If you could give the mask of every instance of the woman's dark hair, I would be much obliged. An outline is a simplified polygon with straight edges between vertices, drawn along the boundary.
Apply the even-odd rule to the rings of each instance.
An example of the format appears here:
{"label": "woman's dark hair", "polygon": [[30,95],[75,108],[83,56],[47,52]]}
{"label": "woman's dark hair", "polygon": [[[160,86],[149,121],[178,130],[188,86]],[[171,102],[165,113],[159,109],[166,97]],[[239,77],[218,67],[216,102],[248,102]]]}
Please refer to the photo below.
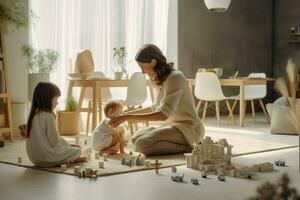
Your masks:
{"label": "woman's dark hair", "polygon": [[52,99],[61,95],[61,93],[59,89],[55,84],[48,82],[40,82],[35,88],[33,96],[33,98],[30,113],[27,124],[27,137],[31,136],[30,135],[30,131],[32,126],[32,122],[35,114],[41,111],[52,112]]}
{"label": "woman's dark hair", "polygon": [[156,64],[154,68],[155,71],[157,75],[157,80],[159,85],[163,82],[174,69],[173,68],[173,63],[167,63],[166,58],[158,47],[152,44],[145,44],[144,46],[140,48],[136,55],[135,59],[137,62],[146,63],[152,63],[150,62],[154,59],[156,60]]}

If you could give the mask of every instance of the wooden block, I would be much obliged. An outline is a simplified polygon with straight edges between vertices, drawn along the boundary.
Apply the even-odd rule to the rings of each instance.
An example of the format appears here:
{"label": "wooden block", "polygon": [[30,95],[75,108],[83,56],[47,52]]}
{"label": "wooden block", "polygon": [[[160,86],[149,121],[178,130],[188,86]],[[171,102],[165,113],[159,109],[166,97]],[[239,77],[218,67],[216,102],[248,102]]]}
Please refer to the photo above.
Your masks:
{"label": "wooden block", "polygon": [[104,168],[104,163],[105,162],[102,161],[98,162],[99,169],[100,168]]}
{"label": "wooden block", "polygon": [[67,165],[65,164],[63,164],[61,166],[60,165],[61,171],[66,171],[67,169]]}
{"label": "wooden block", "polygon": [[79,145],[80,141],[80,140],[79,136],[76,136],[75,139],[75,144],[78,145]]}
{"label": "wooden block", "polygon": [[107,161],[108,155],[108,153],[103,153],[103,160],[106,161]]}
{"label": "wooden block", "polygon": [[75,166],[74,169],[74,174],[79,175],[81,171],[81,167],[79,166]]}
{"label": "wooden block", "polygon": [[99,152],[95,152],[95,159],[99,159]]}

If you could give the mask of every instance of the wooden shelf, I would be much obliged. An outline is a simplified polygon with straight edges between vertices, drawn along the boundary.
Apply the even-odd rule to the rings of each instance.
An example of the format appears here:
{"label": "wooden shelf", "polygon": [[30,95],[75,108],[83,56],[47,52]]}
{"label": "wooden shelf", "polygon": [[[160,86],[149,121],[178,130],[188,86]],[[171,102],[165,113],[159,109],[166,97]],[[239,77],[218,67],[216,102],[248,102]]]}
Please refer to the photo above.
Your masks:
{"label": "wooden shelf", "polygon": [[[4,88],[4,91],[1,92],[0,95],[1,98],[5,98],[6,101],[3,115],[4,114],[7,121],[6,122],[6,127],[2,128],[0,128],[0,136],[2,133],[6,133],[9,134],[10,141],[12,141],[13,137],[12,127],[13,127],[12,123],[11,108],[11,103],[10,96],[7,90],[8,87],[6,86],[8,85],[6,75],[7,77],[7,67],[6,52],[4,46],[4,40],[3,35],[4,37],[3,28],[2,24],[0,22],[0,55],[1,71],[3,71],[1,79],[3,80],[2,82],[1,89]],[[2,86],[3,84],[4,86],[4,87]]]}
{"label": "wooden shelf", "polygon": [[11,128],[0,128],[0,134],[4,133],[11,132]]}
{"label": "wooden shelf", "polygon": [[4,97],[8,97],[7,93],[0,93],[0,98]]}

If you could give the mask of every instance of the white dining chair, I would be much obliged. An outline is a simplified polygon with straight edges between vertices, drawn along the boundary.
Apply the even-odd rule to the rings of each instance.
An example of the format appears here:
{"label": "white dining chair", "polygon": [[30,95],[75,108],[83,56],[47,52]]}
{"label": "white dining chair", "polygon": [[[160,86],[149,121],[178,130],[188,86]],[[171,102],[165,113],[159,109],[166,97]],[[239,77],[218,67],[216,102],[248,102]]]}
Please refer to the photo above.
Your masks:
{"label": "white dining chair", "polygon": [[[134,72],[136,73],[132,74],[129,80],[126,98],[123,104],[125,106],[126,106],[128,111],[131,111],[140,108],[142,108],[142,103],[146,102],[147,96],[147,81],[145,75],[141,72]],[[133,131],[133,126],[134,124],[136,130],[137,128],[137,123],[132,121],[128,121],[128,123],[130,130],[131,134],[133,134],[134,130]],[[145,122],[147,127],[149,122]]]}
{"label": "white dining chair", "polygon": [[[259,103],[261,108],[262,108],[266,121],[269,122],[269,117],[266,111],[265,106],[262,100],[262,99],[266,97],[267,93],[267,88],[266,84],[264,85],[246,85],[244,91],[245,103],[245,107],[244,112],[246,112],[246,107],[247,101],[250,101],[251,105],[252,115],[253,121],[256,122],[254,100],[258,100]],[[266,78],[266,74],[264,73],[250,73],[248,76],[248,78]],[[240,100],[240,95],[238,95],[231,98],[235,100],[233,104],[232,108],[233,112],[237,104],[237,101]]]}
{"label": "white dining chair", "polygon": [[201,103],[204,102],[204,107],[202,116],[202,120],[204,120],[206,115],[208,102],[215,102],[216,111],[216,115],[218,126],[220,126],[220,102],[225,100],[226,105],[233,122],[235,124],[234,118],[232,110],[228,101],[228,98],[224,96],[220,83],[217,76],[214,73],[210,72],[198,72],[196,73],[195,84],[194,93],[196,97],[199,101],[197,107],[197,113],[201,107]]}
{"label": "white dining chair", "polygon": [[130,78],[128,84],[128,86],[126,98],[123,105],[129,107],[136,106],[140,105],[146,101],[147,97],[147,81],[145,75],[141,72],[135,72]]}

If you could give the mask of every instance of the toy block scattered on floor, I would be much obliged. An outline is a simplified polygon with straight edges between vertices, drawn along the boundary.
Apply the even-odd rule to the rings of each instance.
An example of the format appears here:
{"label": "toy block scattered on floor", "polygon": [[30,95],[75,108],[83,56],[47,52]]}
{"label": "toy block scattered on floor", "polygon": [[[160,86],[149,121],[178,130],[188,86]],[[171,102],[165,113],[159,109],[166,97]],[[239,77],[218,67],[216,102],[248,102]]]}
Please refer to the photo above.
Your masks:
{"label": "toy block scattered on floor", "polygon": [[[212,140],[210,136],[206,136],[199,144],[194,144],[193,147],[192,153],[183,154],[186,156],[186,167],[194,169],[199,170],[203,173],[213,172],[218,175],[228,175],[233,177],[246,178],[252,178],[254,172],[269,172],[274,170],[273,164],[269,163],[262,163],[253,165],[249,167],[249,166],[236,167],[231,163],[232,151],[233,146],[228,143],[226,139],[221,139],[216,142]],[[220,178],[223,180],[223,177]]]}

